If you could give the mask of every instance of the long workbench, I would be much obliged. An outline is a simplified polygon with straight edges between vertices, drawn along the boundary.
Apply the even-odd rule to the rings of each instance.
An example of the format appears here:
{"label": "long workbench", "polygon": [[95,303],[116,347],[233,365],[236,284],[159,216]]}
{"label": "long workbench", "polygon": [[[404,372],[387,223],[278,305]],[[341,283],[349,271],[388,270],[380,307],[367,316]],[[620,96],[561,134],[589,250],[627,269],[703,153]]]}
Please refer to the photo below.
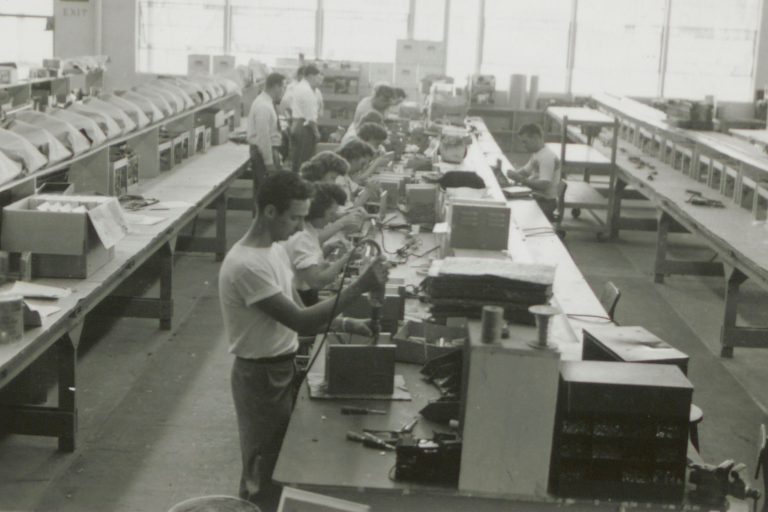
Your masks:
{"label": "long workbench", "polygon": [[[616,163],[618,175],[611,214],[616,235],[621,226],[620,217],[622,191],[630,185],[650,200],[658,210],[657,248],[654,269],[655,281],[660,284],[668,274],[725,275],[725,285],[723,321],[720,336],[722,357],[732,357],[734,347],[768,347],[768,328],[737,326],[737,311],[740,285],[749,279],[768,290],[768,234],[765,221],[756,220],[754,210],[759,198],[754,186],[768,170],[768,157],[747,142],[725,134],[684,130],[666,125],[662,113],[627,100],[623,101],[602,95],[596,98],[600,107],[621,117],[633,120],[657,134],[663,133],[654,148],[640,142],[639,127],[620,140]],[[697,235],[715,252],[717,261],[684,261],[667,259],[668,234],[676,224]],[[690,163],[686,166],[665,160],[667,139],[676,138],[675,144],[689,144]],[[691,199],[698,195],[721,202],[722,208],[692,204]],[[610,149],[599,139],[595,145],[605,153]],[[753,183],[753,196],[749,198],[748,183]],[[650,134],[649,141],[654,141],[655,134]]]}
{"label": "long workbench", "polygon": [[[496,496],[479,497],[464,494],[452,488],[393,481],[390,475],[395,462],[394,452],[377,452],[345,440],[345,432],[365,428],[395,430],[414,418],[427,402],[438,397],[438,391],[420,378],[418,365],[397,363],[396,374],[402,374],[412,397],[412,401],[311,400],[306,384],[300,390],[274,475],[275,479],[281,483],[369,504],[373,510],[530,510],[537,507],[558,506],[563,502],[547,495],[522,497],[515,502]],[[509,257],[518,261],[530,261],[557,265],[553,300],[565,314],[607,316],[604,310],[544,215],[532,199],[508,201],[513,217],[509,240]],[[504,171],[511,166],[480,119],[472,118],[468,122],[475,133],[475,139],[463,163],[456,165],[441,165],[442,172],[453,169],[473,170],[485,180],[488,198],[499,200],[503,197],[490,166],[500,160]],[[581,328],[595,324],[584,317],[561,314],[553,320],[550,340],[558,345],[562,360],[581,359]],[[389,273],[391,277],[404,279],[407,284],[415,284],[421,281],[429,264],[429,257],[412,258]],[[350,416],[340,415],[342,405],[364,406],[387,410],[387,415]],[[445,427],[422,418],[414,430],[414,437],[431,437],[433,431],[445,431]],[[535,327],[511,324],[511,339],[535,340]],[[387,247],[399,247],[403,234],[384,232]],[[421,235],[425,250],[435,245],[434,234]],[[501,253],[486,253],[489,258],[506,257]],[[470,321],[470,329],[476,329],[480,321]],[[406,305],[406,312],[417,310]],[[474,257],[481,251],[471,251]]]}
{"label": "long workbench", "polygon": [[[167,209],[144,209],[135,214],[162,219],[158,223],[150,225],[129,224],[130,233],[116,245],[114,258],[83,280],[57,279],[33,279],[32,283],[71,289],[71,294],[54,302],[44,302],[59,308],[57,312],[42,318],[42,326],[27,330],[20,341],[0,345],[0,388],[5,386],[46,352],[54,347],[58,352],[58,402],[57,406],[15,405],[0,406],[0,431],[58,437],[60,450],[74,451],[77,426],[76,380],[79,333],[86,315],[98,309],[98,314],[150,318],[158,318],[161,329],[170,329],[173,311],[172,278],[174,252],[188,250],[214,253],[222,259],[226,251],[226,206],[227,190],[249,160],[248,147],[229,143],[213,147],[206,153],[195,156],[174,170],[140,183],[135,193],[164,202],[178,202]],[[114,292],[144,263],[156,255],[160,260],[158,267],[160,289],[158,298],[114,296]],[[182,230],[205,208],[216,207],[216,237],[202,238],[183,234]],[[7,284],[0,288],[0,292],[8,290],[11,285]]]}

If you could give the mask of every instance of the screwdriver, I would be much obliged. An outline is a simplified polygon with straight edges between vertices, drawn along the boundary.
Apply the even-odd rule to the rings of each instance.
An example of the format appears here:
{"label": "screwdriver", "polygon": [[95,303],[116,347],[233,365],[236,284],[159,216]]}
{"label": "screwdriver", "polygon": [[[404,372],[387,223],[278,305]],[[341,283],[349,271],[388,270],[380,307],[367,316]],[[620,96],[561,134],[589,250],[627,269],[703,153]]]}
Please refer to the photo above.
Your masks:
{"label": "screwdriver", "polygon": [[365,407],[343,406],[341,409],[341,413],[345,415],[358,415],[375,414],[379,414],[383,415],[387,412],[383,410],[364,408]]}
{"label": "screwdriver", "polygon": [[345,437],[349,440],[362,443],[365,447],[388,450],[395,450],[395,446],[394,446],[371,434],[367,433],[360,434],[352,431],[348,431]]}

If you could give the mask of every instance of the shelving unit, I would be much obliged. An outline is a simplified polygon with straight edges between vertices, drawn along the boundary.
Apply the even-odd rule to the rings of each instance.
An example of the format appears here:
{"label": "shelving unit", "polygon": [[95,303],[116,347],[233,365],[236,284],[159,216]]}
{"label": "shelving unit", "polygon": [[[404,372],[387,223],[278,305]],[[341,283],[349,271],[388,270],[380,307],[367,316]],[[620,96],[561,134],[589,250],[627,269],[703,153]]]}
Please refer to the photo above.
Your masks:
{"label": "shelving unit", "polygon": [[101,89],[103,85],[103,70],[95,70],[85,74],[63,76],[28,80],[12,84],[0,84],[0,90],[9,93],[10,100],[0,106],[5,113],[10,114],[16,111],[33,107],[35,100],[42,105],[47,105],[51,103],[50,98],[54,97],[57,102],[63,103],[67,95],[70,91],[82,90],[86,93],[92,89]]}
{"label": "shelving unit", "polygon": [[321,70],[325,79],[320,87],[323,95],[324,109],[323,115],[318,119],[318,123],[321,128],[329,128],[334,129],[340,126],[347,126],[352,123],[357,105],[363,95],[361,93],[363,82],[360,68],[344,69],[337,69],[327,68]]}
{"label": "shelving unit", "polygon": [[[110,150],[125,144],[138,157],[138,179],[142,180],[158,176],[161,171],[161,154],[168,150],[171,167],[194,153],[204,151],[209,144],[212,132],[217,128],[209,117],[198,115],[204,110],[214,108],[224,109],[227,128],[234,128],[240,121],[240,95],[229,94],[159,121],[143,128],[106,141],[105,143],[64,161],[46,167],[32,174],[20,177],[0,186],[0,206],[34,192],[38,181],[43,182],[48,175],[61,175],[65,170],[69,181],[75,184],[75,193],[92,192],[111,195],[121,190],[114,186],[122,181],[114,175],[115,167],[110,160]],[[173,140],[163,143],[160,139],[161,128],[175,134]]]}
{"label": "shelving unit", "polygon": [[[564,232],[571,231],[586,231],[595,232],[599,239],[612,232],[613,219],[610,215],[616,178],[616,156],[619,127],[618,120],[593,109],[578,107],[549,107],[546,111],[547,117],[560,126],[561,133],[560,142],[546,145],[559,157],[563,177],[566,187],[562,200],[561,211],[570,208],[572,218],[579,219],[583,208],[591,214],[596,223],[588,223],[564,222],[564,214],[560,215],[557,221],[557,229]],[[604,128],[612,129],[610,157],[607,157],[592,147],[592,143]],[[593,175],[607,175],[607,195],[600,194],[591,179]],[[575,173],[581,173],[582,180],[567,179]],[[596,211],[605,211],[604,217],[599,216]],[[584,143],[570,143],[574,140],[584,140]],[[579,132],[573,133],[578,128]]]}

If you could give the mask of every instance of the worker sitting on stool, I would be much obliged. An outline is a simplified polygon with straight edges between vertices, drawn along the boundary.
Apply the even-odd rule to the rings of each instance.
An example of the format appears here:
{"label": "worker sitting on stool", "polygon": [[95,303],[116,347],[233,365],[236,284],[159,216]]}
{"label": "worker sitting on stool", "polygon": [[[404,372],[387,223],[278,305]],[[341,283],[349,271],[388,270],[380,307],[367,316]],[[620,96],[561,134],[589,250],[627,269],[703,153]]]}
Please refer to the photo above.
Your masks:
{"label": "worker sitting on stool", "polygon": [[219,296],[229,351],[236,356],[231,374],[231,385],[237,418],[243,467],[240,484],[240,497],[255,503],[266,510],[276,510],[281,489],[271,479],[292,410],[296,371],[294,358],[298,347],[297,331],[319,330],[330,323],[332,328],[371,337],[370,327],[362,320],[333,318],[367,291],[380,289],[386,284],[387,268],[381,260],[373,261],[356,280],[342,290],[338,296],[304,309],[293,287],[291,264],[283,246],[275,242],[283,241],[302,229],[309,210],[312,188],[298,174],[282,170],[268,176],[258,193],[258,213],[246,233],[231,249],[222,263],[219,276]]}
{"label": "worker sitting on stool", "polygon": [[524,167],[516,171],[511,170],[507,173],[509,178],[533,190],[533,196],[550,222],[554,222],[554,214],[557,208],[558,195],[558,185],[561,180],[561,168],[558,157],[544,145],[543,131],[538,124],[525,124],[518,130],[518,135],[527,152],[533,153]]}

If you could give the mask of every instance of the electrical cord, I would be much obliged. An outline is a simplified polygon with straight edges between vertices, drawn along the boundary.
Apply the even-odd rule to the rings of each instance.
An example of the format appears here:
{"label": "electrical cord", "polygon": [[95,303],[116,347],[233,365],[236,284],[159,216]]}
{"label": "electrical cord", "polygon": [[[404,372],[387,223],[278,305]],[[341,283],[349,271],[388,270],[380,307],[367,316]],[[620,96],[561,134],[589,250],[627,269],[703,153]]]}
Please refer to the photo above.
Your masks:
{"label": "electrical cord", "polygon": [[606,322],[613,322],[612,318],[606,316],[589,314],[570,313],[565,316],[569,318],[591,318],[597,320],[602,320]]}

